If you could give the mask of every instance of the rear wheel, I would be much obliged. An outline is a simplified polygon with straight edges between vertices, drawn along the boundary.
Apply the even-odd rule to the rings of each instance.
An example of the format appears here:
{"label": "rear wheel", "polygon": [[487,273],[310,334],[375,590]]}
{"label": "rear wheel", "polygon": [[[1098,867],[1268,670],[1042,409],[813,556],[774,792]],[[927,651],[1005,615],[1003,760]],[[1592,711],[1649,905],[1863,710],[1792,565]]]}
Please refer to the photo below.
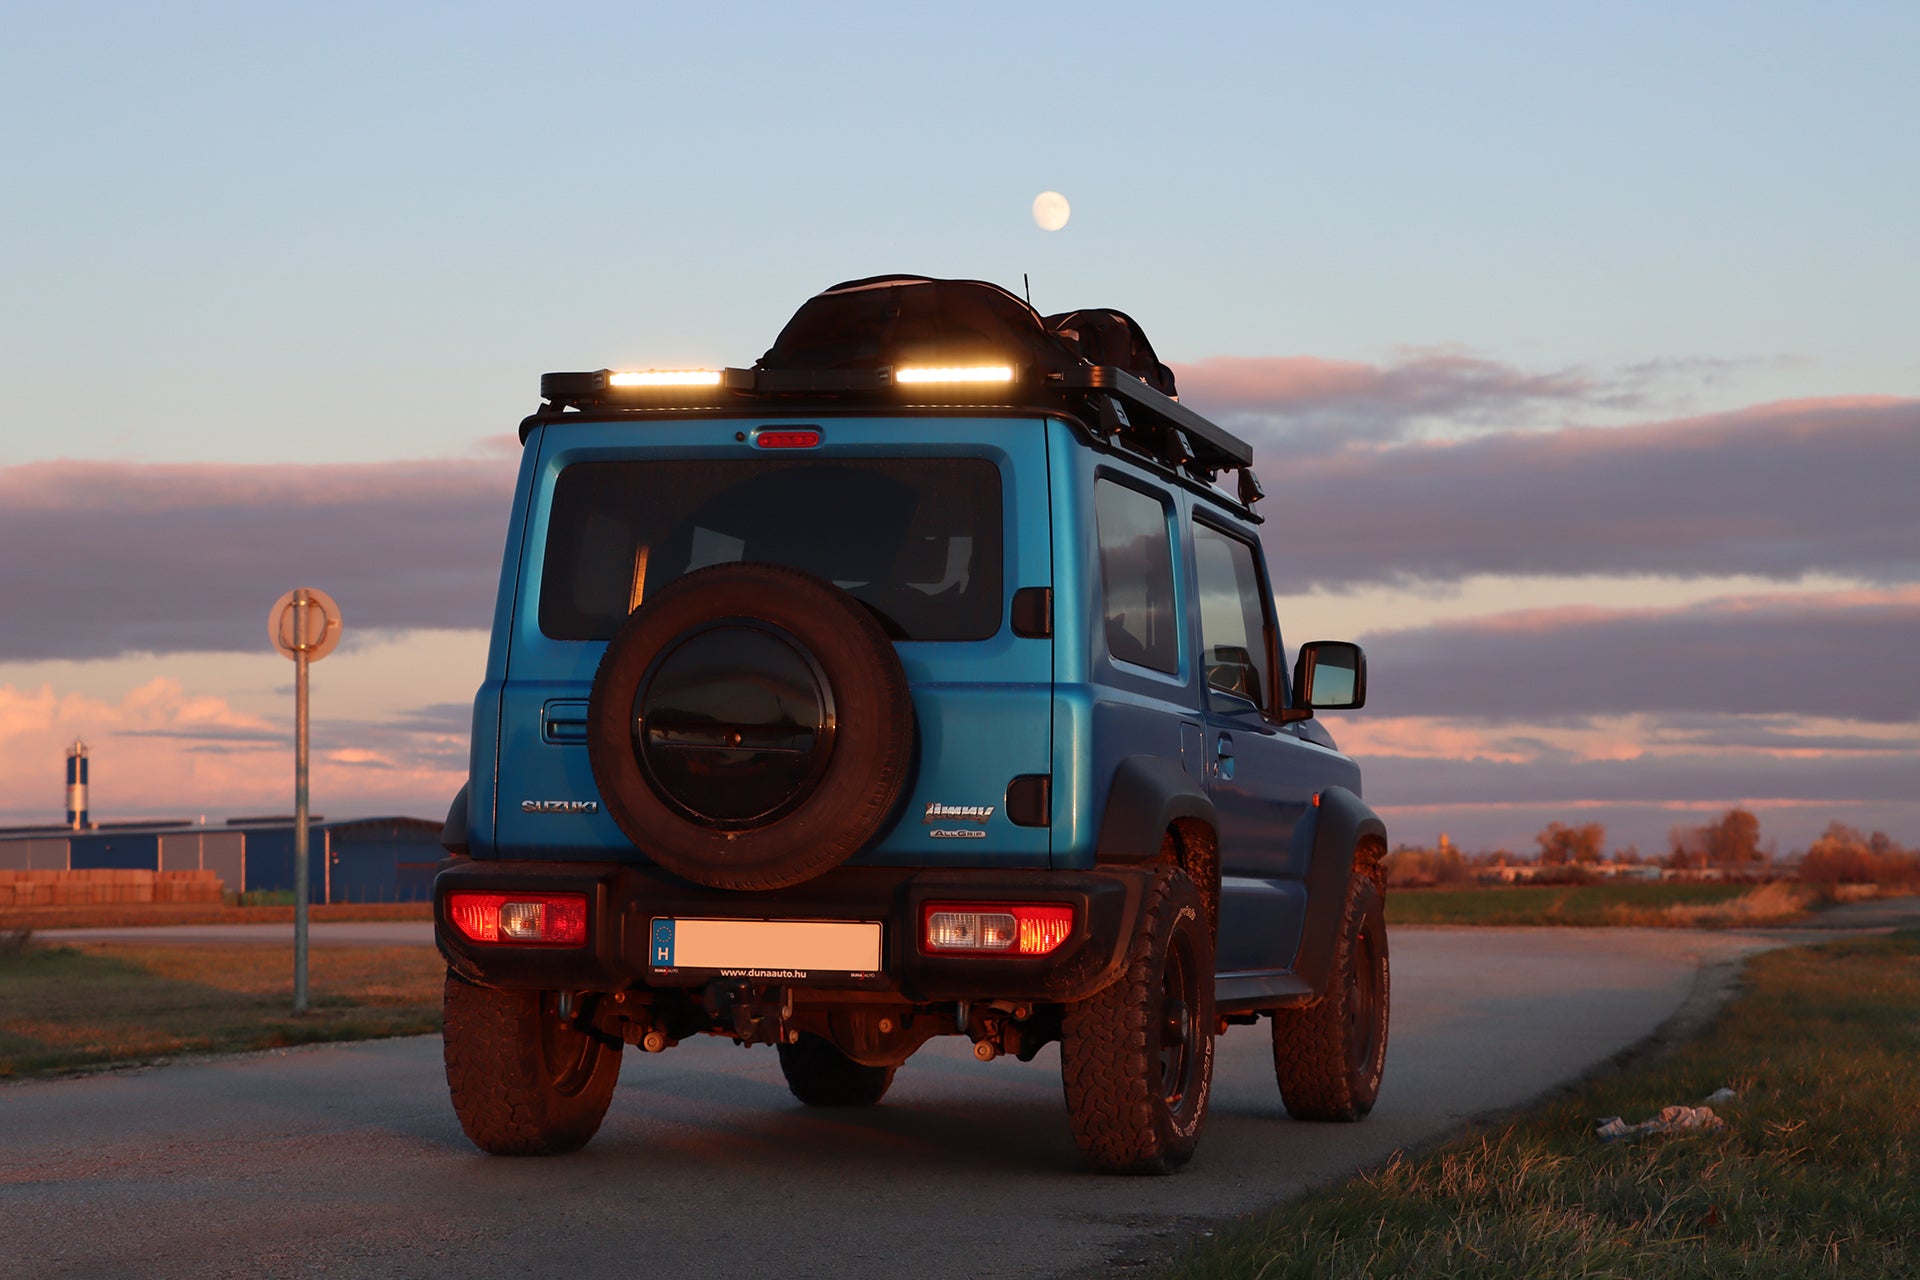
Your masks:
{"label": "rear wheel", "polygon": [[1061,1045],[1063,1080],[1074,1137],[1090,1163],[1105,1173],[1166,1174],[1191,1159],[1207,1109],[1213,1067],[1214,1031],[1213,946],[1201,895],[1184,871],[1166,867],[1151,887],[1122,975],[1106,989],[1066,1008]]}
{"label": "rear wheel", "polygon": [[830,1041],[811,1033],[802,1033],[797,1042],[778,1044],[779,1061],[791,1092],[798,1100],[809,1106],[869,1106],[878,1103],[890,1087],[896,1068],[889,1066],[869,1066],[853,1060]]}
{"label": "rear wheel", "polygon": [[1277,1011],[1273,1018],[1273,1054],[1277,1080],[1287,1111],[1298,1120],[1355,1121],[1365,1117],[1375,1104],[1383,1075],[1390,1005],[1390,973],[1382,894],[1368,877],[1357,873],[1351,878],[1345,908],[1345,920],[1327,993],[1317,1004],[1303,1009]]}
{"label": "rear wheel", "polygon": [[558,993],[481,988],[449,972],[445,990],[444,1059],[452,1103],[467,1137],[483,1150],[500,1155],[552,1155],[578,1150],[596,1133],[609,1106],[621,1065],[621,1045],[590,1034],[561,1019]]}

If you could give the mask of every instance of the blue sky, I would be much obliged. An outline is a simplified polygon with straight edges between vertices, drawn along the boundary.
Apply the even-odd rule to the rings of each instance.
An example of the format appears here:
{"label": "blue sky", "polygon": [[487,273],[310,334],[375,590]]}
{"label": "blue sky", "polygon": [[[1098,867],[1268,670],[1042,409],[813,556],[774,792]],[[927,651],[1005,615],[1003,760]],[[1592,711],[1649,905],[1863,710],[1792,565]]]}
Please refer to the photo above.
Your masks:
{"label": "blue sky", "polygon": [[[1393,634],[1388,651],[1424,651],[1415,632],[1535,608],[1727,612],[1724,602],[1790,594],[1813,619],[1888,608],[1897,629],[1918,572],[1900,546],[1899,493],[1873,488],[1920,389],[1916,335],[1920,11],[1909,5],[1317,6],[727,6],[73,6],[13,9],[0,42],[0,291],[0,491],[16,496],[0,577],[45,585],[32,620],[0,623],[0,814],[26,821],[58,798],[50,742],[87,731],[123,808],[224,810],[268,801],[285,672],[225,632],[120,635],[79,597],[126,590],[114,529],[191,562],[269,514],[234,496],[273,487],[317,529],[402,520],[403,491],[373,515],[340,496],[453,473],[476,487],[445,499],[486,541],[500,450],[546,369],[753,360],[801,299],[838,279],[892,270],[1031,281],[1041,309],[1116,305],[1141,319],[1190,398],[1258,439],[1263,469],[1314,493],[1315,459],[1364,446],[1399,504],[1451,529],[1498,516],[1509,490],[1480,486],[1469,509],[1433,504],[1414,446],[1495,438],[1484,475],[1525,487],[1548,483],[1507,437],[1717,440],[1728,461],[1725,493],[1710,462],[1693,472],[1711,520],[1668,535],[1700,556],[1487,554],[1488,538],[1464,540],[1457,555],[1281,589],[1289,632]],[[340,714],[335,809],[431,811],[457,757],[457,709],[479,676],[469,604],[412,612],[319,580],[365,623],[360,639],[323,669]],[[1352,718],[1346,740],[1383,758],[1376,783],[1432,797],[1459,771],[1611,759],[1677,733],[1691,761],[1793,760],[1754,746],[1800,713],[1730,690],[1721,734],[1562,708],[1551,723],[1422,702],[1423,716]],[[1920,842],[1920,810],[1879,785],[1825,811],[1757,770],[1683,797],[1559,781],[1495,822],[1494,800],[1406,809],[1396,835],[1513,844],[1555,805],[1583,806],[1644,846],[1718,805],[1752,802],[1786,843],[1840,816]],[[1737,530],[1745,508],[1785,511],[1809,457],[1767,406],[1810,400],[1814,458],[1836,458],[1821,503],[1872,507],[1870,553],[1842,527]],[[1823,733],[1858,749],[1828,762],[1862,777],[1920,762],[1920,730],[1912,717]],[[1634,478],[1669,454],[1616,458],[1608,492],[1567,491],[1599,512],[1633,509]],[[298,553],[225,569],[267,608]],[[1040,232],[1027,206],[1045,188],[1073,201],[1064,231]],[[228,616],[186,576],[153,609]],[[1310,532],[1276,510],[1270,549],[1314,557]],[[394,572],[464,582],[480,570],[418,555]],[[60,559],[75,519],[110,535],[81,562]],[[1890,646],[1878,679],[1911,690],[1916,673]],[[429,542],[415,525],[392,525],[396,556]],[[50,661],[46,636],[70,635],[83,661]],[[1608,522],[1580,519],[1585,546],[1611,546]],[[1554,531],[1529,525],[1513,541],[1550,544]],[[198,524],[155,512],[204,507]]]}

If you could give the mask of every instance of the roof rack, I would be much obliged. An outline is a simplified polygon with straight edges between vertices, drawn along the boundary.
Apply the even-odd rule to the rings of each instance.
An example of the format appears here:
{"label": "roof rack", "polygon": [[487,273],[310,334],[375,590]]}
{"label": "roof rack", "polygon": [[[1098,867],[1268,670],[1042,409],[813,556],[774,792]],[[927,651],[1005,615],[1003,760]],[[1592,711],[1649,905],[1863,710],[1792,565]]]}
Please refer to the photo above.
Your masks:
{"label": "roof rack", "polygon": [[1184,480],[1210,487],[1222,471],[1238,472],[1238,504],[1247,516],[1263,493],[1251,470],[1252,446],[1176,401],[1173,371],[1159,362],[1138,323],[1122,312],[1095,308],[1042,317],[1029,303],[999,286],[976,280],[944,280],[914,275],[886,275],[837,284],[803,303],[753,368],[547,373],[541,382],[544,405],[522,425],[522,441],[533,424],[575,413],[614,417],[856,405],[866,411],[897,406],[939,412],[989,408],[1060,413],[1081,426],[1099,446],[1125,448]]}
{"label": "roof rack", "polygon": [[792,403],[964,407],[1038,407],[1075,416],[1100,443],[1115,444],[1210,485],[1224,471],[1238,472],[1238,504],[1249,509],[1264,495],[1252,471],[1253,446],[1123,369],[1105,364],[1034,375],[1024,368],[1004,366],[1007,376],[985,381],[968,368],[941,370],[961,377],[914,379],[912,366],[887,366],[876,369],[728,369],[623,374],[612,370],[546,373],[541,380],[542,406],[522,425],[522,439],[533,424],[577,413],[595,416],[638,417],[783,407]]}

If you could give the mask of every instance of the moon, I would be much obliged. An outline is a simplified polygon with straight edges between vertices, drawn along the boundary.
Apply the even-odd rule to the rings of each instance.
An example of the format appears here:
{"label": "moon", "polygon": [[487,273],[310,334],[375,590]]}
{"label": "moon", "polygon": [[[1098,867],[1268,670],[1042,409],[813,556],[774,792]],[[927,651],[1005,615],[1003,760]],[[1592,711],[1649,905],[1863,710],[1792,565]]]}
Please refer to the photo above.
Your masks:
{"label": "moon", "polygon": [[1049,190],[1036,196],[1032,204],[1032,215],[1037,226],[1046,231],[1058,231],[1066,225],[1071,215],[1071,208],[1065,197],[1058,192]]}

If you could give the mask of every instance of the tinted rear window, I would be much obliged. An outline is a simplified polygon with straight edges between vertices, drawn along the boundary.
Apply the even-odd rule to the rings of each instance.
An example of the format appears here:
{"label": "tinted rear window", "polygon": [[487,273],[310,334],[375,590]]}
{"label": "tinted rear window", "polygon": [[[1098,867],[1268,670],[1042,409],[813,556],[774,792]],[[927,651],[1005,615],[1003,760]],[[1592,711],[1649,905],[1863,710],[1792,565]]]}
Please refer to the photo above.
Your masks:
{"label": "tinted rear window", "polygon": [[779,459],[585,462],[566,467],[556,482],[542,580],[540,622],[543,633],[559,640],[606,640],[647,596],[696,568],[748,560],[792,566],[831,581],[867,605],[896,640],[975,640],[998,633],[1002,610],[1002,503],[999,470],[985,459],[919,459],[820,461]]}

